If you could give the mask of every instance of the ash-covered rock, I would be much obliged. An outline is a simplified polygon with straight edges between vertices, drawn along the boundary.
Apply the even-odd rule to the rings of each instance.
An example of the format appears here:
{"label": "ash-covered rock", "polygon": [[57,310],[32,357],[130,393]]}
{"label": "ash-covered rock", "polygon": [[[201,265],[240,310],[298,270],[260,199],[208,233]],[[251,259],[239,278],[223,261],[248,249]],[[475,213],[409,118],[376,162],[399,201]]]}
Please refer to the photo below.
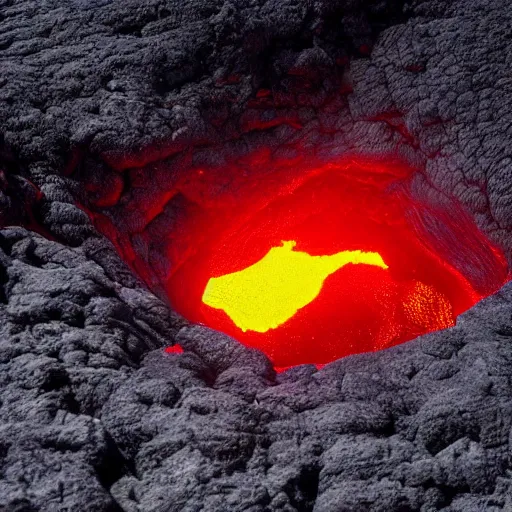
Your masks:
{"label": "ash-covered rock", "polygon": [[[460,317],[456,327],[380,353],[349,357],[331,364],[318,371],[312,366],[296,367],[274,377],[263,367],[237,357],[229,368],[198,379],[202,371],[193,354],[161,356],[160,351],[150,353],[139,370],[115,392],[102,410],[102,420],[118,445],[130,440],[127,450],[135,450],[133,474],[122,477],[112,488],[112,493],[125,510],[161,510],[162,503],[172,511],[213,510],[328,510],[505,510],[512,505],[508,493],[510,489],[508,441],[512,415],[510,347],[512,286],[508,286]],[[194,347],[201,358],[202,340],[209,332],[199,327],[184,328],[177,337]],[[207,351],[216,345],[217,335],[212,333]],[[183,380],[184,364],[193,378]],[[155,385],[162,377],[166,384]]]}
{"label": "ash-covered rock", "polygon": [[137,369],[140,358],[149,350],[164,345],[177,329],[179,322],[158,299],[142,288],[113,281],[92,258],[92,246],[73,249],[18,228],[0,231],[0,456],[0,510],[119,510],[107,489],[126,469],[126,462],[99,419],[101,409],[112,394]]}
{"label": "ash-covered rock", "polygon": [[[249,2],[91,1],[0,1],[0,224],[25,226],[0,231],[0,511],[315,511],[495,511],[512,509],[510,479],[512,290],[509,285],[459,318],[456,327],[380,353],[353,356],[320,369],[304,365],[276,375],[266,358],[200,326],[189,326],[139,283],[133,272],[137,258],[159,262],[155,248],[133,234],[152,231],[139,213],[175,176],[161,170],[208,161],[218,164],[266,144],[276,156],[310,150],[328,159],[344,153],[396,154],[418,169],[410,190],[414,196],[452,196],[460,200],[488,236],[510,255],[511,194],[509,128],[512,103],[509,74],[512,53],[508,35],[512,12],[507,0],[414,1],[403,10],[401,2],[287,1]],[[132,268],[124,265],[78,204],[92,212],[97,228],[116,245]],[[184,354],[165,354],[162,348],[178,341],[185,349]],[[142,276],[159,292],[157,278]]]}
{"label": "ash-covered rock", "polygon": [[[512,413],[510,338],[512,334],[511,285],[459,317],[456,327],[383,352],[346,358],[318,370],[313,366],[296,367],[277,375],[261,353],[242,347],[234,340],[199,326],[183,326],[147,291],[112,282],[100,266],[85,257],[83,248],[70,249],[20,229],[1,231],[3,290],[1,360],[2,473],[0,503],[6,510],[93,510],[284,510],[506,510],[509,488],[509,441]],[[160,347],[175,339],[185,348],[184,354],[165,354]]]}

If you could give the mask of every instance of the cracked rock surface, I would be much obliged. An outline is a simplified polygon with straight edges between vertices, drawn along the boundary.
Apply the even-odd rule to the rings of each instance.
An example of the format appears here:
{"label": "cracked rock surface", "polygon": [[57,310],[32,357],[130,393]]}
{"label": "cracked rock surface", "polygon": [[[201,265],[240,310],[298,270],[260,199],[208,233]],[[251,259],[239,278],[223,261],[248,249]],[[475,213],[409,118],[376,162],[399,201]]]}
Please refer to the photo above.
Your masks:
{"label": "cracked rock surface", "polygon": [[[457,327],[382,352],[345,358],[318,370],[312,365],[299,366],[277,375],[264,356],[202,326],[182,326],[155,297],[143,289],[112,282],[99,265],[85,258],[85,248],[71,249],[18,228],[3,230],[0,238],[4,288],[0,353],[1,371],[1,499],[4,510],[418,510],[506,510],[509,505],[509,441],[512,413],[510,337],[512,333],[512,286],[508,286],[459,317]],[[186,350],[183,354],[166,354],[159,348],[172,338]]]}
{"label": "cracked rock surface", "polygon": [[125,463],[110,435],[99,420],[101,408],[116,389],[134,373],[143,354],[162,345],[176,331],[178,323],[160,301],[141,288],[125,286],[108,278],[102,268],[87,256],[87,248],[71,249],[19,228],[2,230],[0,237],[1,278],[3,291],[0,308],[0,412],[1,422],[0,437],[2,477],[0,481],[0,509],[11,510],[117,510],[106,489],[122,472]]}
{"label": "cracked rock surface", "polygon": [[[177,161],[223,163],[265,144],[277,159],[298,145],[327,160],[340,153],[396,154],[419,170],[410,184],[411,195],[457,197],[483,231],[511,257],[512,187],[509,138],[512,98],[510,83],[512,10],[506,0],[374,2],[284,0],[274,1],[58,1],[0,0],[0,267],[0,511],[224,512],[511,511],[510,449],[512,414],[512,288],[509,284],[459,317],[456,326],[382,352],[349,357],[322,368],[304,365],[277,374],[265,356],[205,327],[190,325],[171,311],[162,299],[158,273],[135,276],[135,264],[158,252],[143,236],[135,245],[133,233],[153,233],[138,213],[180,171],[164,172]],[[165,353],[163,347],[179,342],[184,353]]]}

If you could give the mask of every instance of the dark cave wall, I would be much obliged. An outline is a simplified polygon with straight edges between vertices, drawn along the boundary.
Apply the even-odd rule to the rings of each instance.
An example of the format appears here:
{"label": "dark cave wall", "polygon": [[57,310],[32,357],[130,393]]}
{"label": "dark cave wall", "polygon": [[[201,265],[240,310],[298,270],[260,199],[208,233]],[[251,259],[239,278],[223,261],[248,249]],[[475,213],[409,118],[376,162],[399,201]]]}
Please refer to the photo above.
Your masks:
{"label": "dark cave wall", "polygon": [[[512,13],[506,1],[413,2],[400,14],[399,4],[331,2],[226,3],[116,2],[0,2],[0,129],[2,136],[0,199],[3,225],[22,225],[45,234],[46,239],[21,228],[3,229],[0,241],[0,468],[0,510],[245,511],[421,510],[494,511],[510,509],[510,337],[512,332],[509,285],[460,318],[455,329],[433,334],[386,352],[345,359],[319,370],[305,365],[276,376],[265,357],[210,331],[187,326],[144,287],[76,204],[110,217],[114,243],[119,222],[138,222],[132,204],[154,199],[150,177],[173,181],[176,162],[183,158],[186,166],[242,157],[265,144],[274,156],[297,145],[302,152],[315,151],[325,160],[347,153],[378,156],[394,154],[419,171],[410,189],[421,198],[441,193],[459,199],[484,232],[510,256],[510,196],[508,127],[512,101],[507,79],[511,56],[508,35]],[[164,355],[160,349],[176,340],[186,349],[184,355]],[[150,244],[139,253],[155,254]]]}

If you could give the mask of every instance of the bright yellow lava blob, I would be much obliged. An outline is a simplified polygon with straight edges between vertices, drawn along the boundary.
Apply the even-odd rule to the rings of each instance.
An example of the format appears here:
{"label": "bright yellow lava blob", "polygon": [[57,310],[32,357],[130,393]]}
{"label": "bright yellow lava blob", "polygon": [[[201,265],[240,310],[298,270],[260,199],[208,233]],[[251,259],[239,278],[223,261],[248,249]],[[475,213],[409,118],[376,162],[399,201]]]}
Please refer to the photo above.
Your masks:
{"label": "bright yellow lava blob", "polygon": [[366,264],[388,269],[378,252],[344,251],[328,256],[312,256],[305,252],[293,251],[296,241],[285,241],[282,246],[273,248],[259,261],[243,270],[215,278],[210,278],[201,300],[210,307],[223,310],[243,332],[250,330],[262,333],[279,326],[294,316],[298,310],[313,301],[319,294],[326,278],[347,264]]}

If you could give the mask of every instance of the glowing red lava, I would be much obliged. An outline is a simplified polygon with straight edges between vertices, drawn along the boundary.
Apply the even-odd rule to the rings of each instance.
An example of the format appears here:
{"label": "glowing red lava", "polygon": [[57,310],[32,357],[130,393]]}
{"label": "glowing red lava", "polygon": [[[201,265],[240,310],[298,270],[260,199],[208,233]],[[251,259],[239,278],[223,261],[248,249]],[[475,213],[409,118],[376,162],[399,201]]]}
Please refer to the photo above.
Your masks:
{"label": "glowing red lava", "polygon": [[[346,355],[385,348],[414,338],[424,333],[453,325],[457,315],[500,287],[507,278],[507,266],[502,255],[477,228],[473,220],[455,201],[440,194],[420,194],[411,186],[416,174],[401,165],[351,160],[335,164],[287,163],[262,180],[236,178],[220,193],[218,188],[211,192],[208,170],[198,169],[194,179],[181,185],[180,193],[202,206],[180,232],[195,240],[195,249],[182,258],[166,284],[171,305],[187,318],[227,333],[245,344],[262,349],[279,368],[304,363],[325,363]],[[310,263],[328,256],[353,254],[357,251],[378,255],[384,264],[357,264],[348,260],[325,271],[311,268]],[[283,248],[286,241],[295,241],[293,251],[304,255],[301,265],[293,267],[291,245],[279,262],[261,264],[274,248]],[[222,276],[229,276],[231,287],[224,284],[212,293],[211,283],[219,283]],[[175,254],[182,241],[178,235],[168,249]],[[313,284],[307,278],[318,272]],[[316,293],[304,292],[309,285]],[[226,176],[240,176],[234,170]],[[261,164],[255,159],[248,167]]]}

